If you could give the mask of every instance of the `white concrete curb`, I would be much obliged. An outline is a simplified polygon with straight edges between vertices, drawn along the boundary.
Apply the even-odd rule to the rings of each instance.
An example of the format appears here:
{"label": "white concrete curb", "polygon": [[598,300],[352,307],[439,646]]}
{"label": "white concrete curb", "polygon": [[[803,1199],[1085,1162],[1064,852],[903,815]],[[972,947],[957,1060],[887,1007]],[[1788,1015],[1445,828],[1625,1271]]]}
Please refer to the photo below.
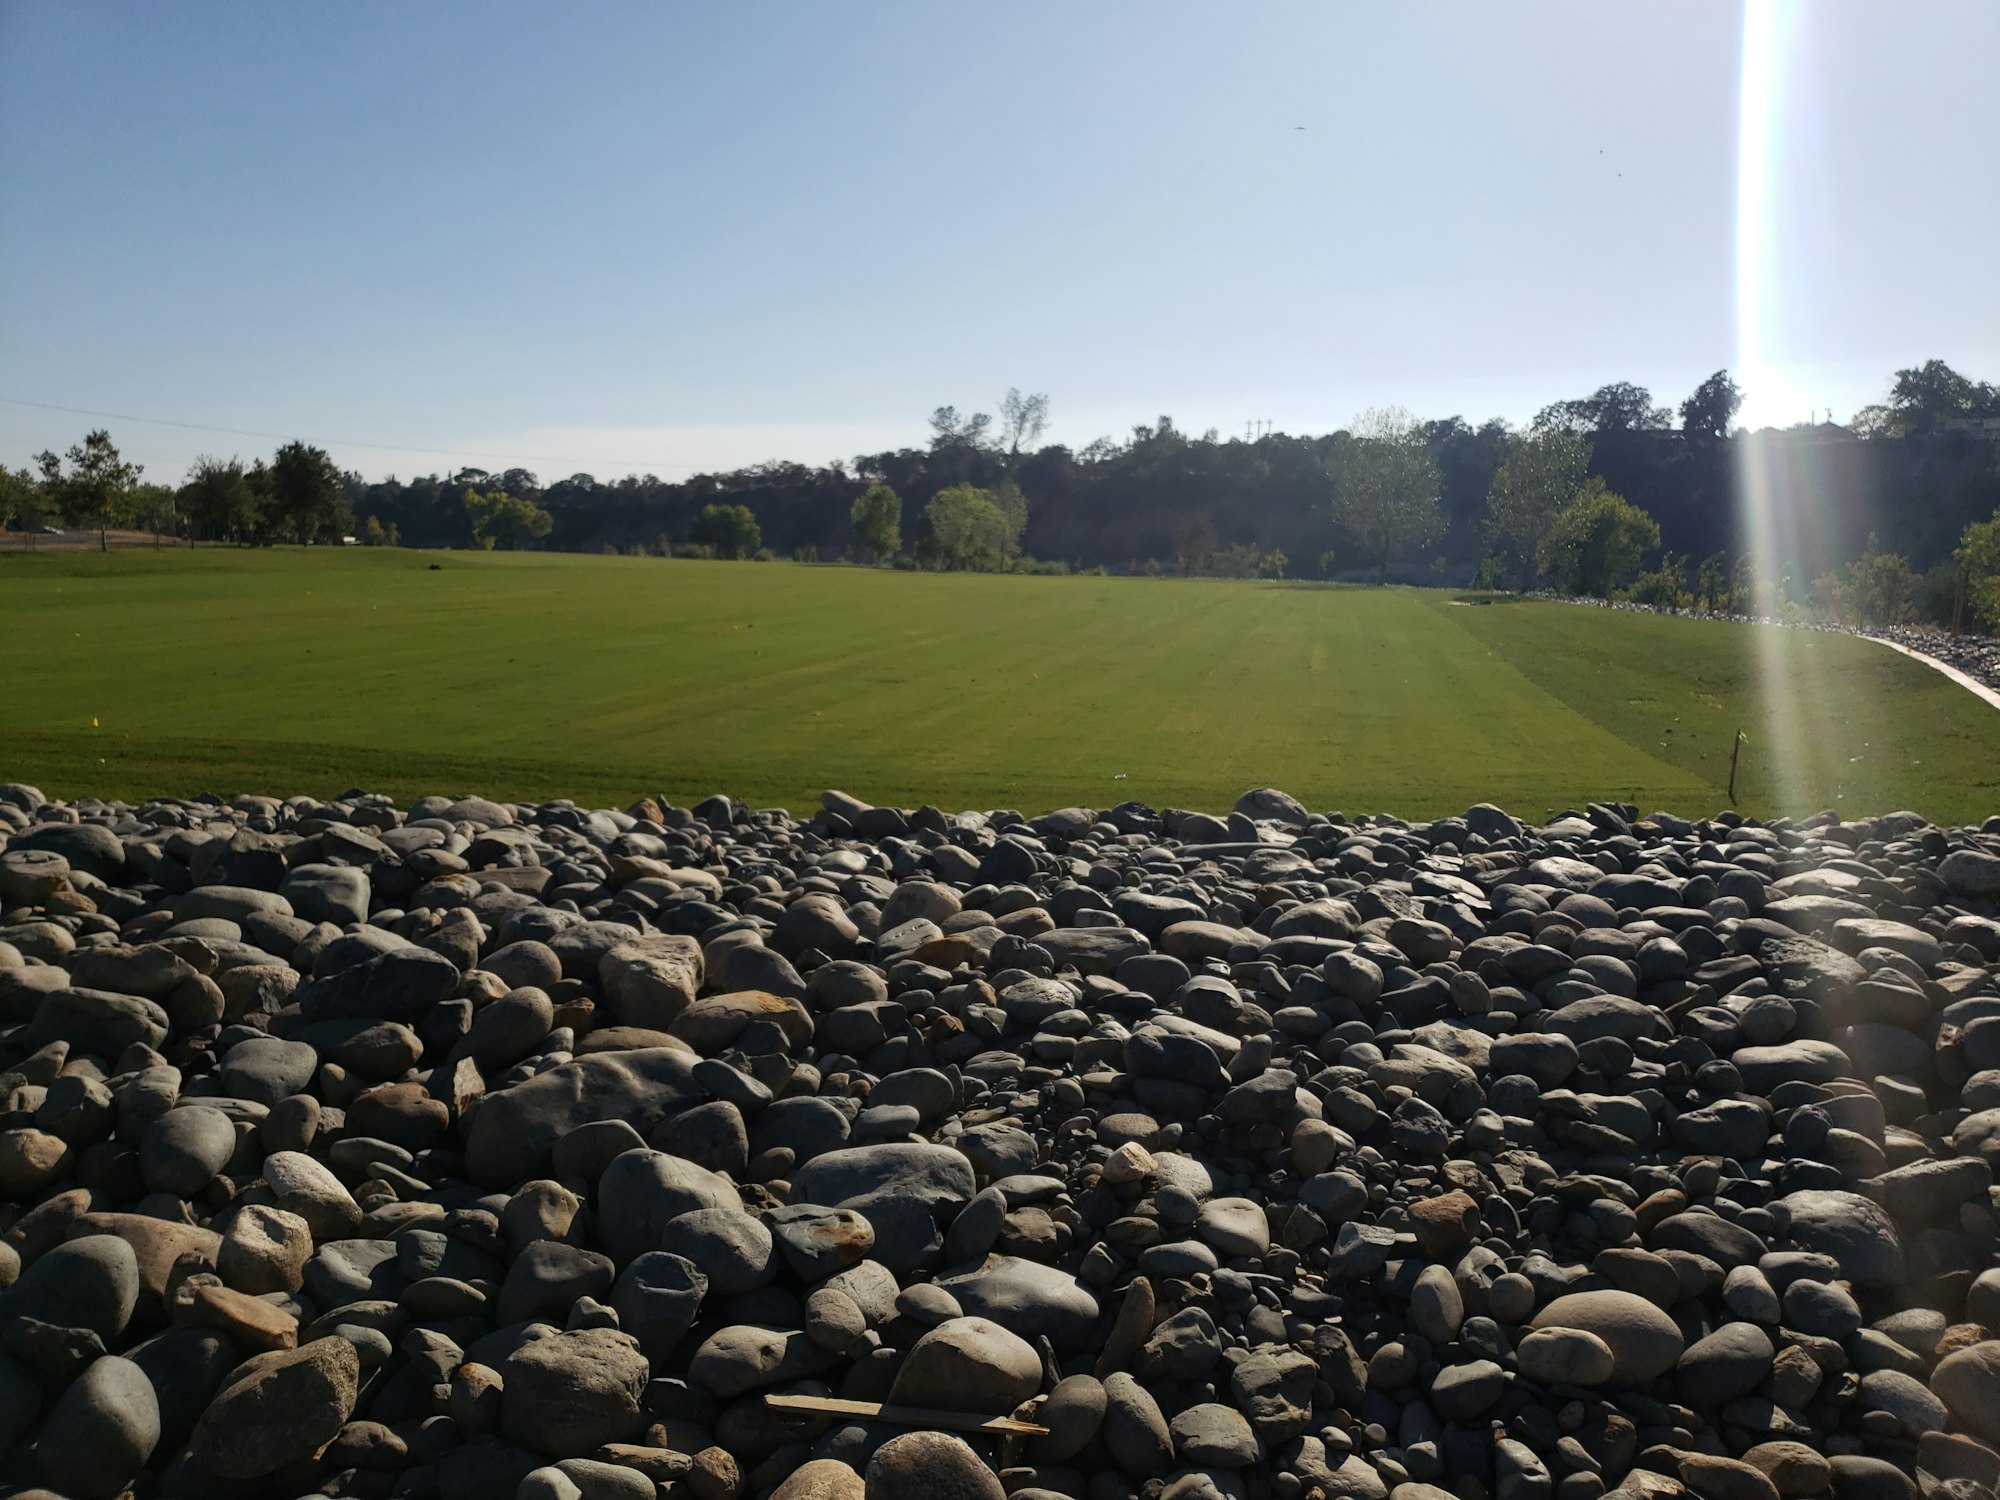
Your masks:
{"label": "white concrete curb", "polygon": [[1897,651],[1942,673],[1962,687],[1975,694],[1990,706],[2000,710],[2000,692],[1939,659],[1914,650],[1891,640],[1865,635],[1863,638]]}

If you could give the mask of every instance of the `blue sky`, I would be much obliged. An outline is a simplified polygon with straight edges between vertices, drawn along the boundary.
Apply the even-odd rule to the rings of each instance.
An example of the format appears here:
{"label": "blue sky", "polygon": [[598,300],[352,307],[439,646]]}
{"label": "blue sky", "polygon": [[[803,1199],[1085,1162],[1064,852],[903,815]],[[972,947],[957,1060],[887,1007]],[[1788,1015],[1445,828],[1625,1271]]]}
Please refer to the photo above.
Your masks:
{"label": "blue sky", "polygon": [[[1631,378],[1673,403],[1717,366],[1740,367],[1738,176],[1743,10],[1728,4],[927,4],[117,4],[0,0],[0,397],[304,437],[371,476],[522,459],[541,474],[691,471],[779,457],[812,462],[922,440],[932,406],[989,410],[1010,384],[1052,395],[1055,438],[1078,444],[1169,412],[1183,428],[1330,430],[1370,404],[1522,421],[1545,402]],[[1764,88],[1758,287],[1742,305],[1757,326],[1751,420],[1785,422],[1877,399],[1891,369],[1935,356],[2000,379],[1997,5],[1817,0],[1782,11]],[[177,478],[197,452],[268,452],[273,441],[115,420],[105,424],[153,478]],[[0,462],[76,440],[92,418],[0,404]]]}

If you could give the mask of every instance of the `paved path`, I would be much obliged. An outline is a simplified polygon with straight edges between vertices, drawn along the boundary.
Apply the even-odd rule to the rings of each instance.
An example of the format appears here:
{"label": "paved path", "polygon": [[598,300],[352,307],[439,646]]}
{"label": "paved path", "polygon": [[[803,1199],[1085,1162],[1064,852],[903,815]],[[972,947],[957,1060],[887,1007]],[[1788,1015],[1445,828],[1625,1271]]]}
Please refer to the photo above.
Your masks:
{"label": "paved path", "polygon": [[1942,673],[1996,709],[2000,709],[2000,691],[1956,668],[1934,657],[1912,649],[1892,640],[1866,635],[1865,638],[1908,656]]}

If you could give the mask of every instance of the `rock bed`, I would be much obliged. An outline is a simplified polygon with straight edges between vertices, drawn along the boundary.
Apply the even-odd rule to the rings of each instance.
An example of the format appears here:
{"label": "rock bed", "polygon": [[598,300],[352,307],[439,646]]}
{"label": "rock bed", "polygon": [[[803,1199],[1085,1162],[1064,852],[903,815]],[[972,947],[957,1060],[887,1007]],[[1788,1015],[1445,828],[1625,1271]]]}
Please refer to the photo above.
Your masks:
{"label": "rock bed", "polygon": [[[807,822],[727,801],[609,811],[429,797],[55,804],[21,785],[0,787],[0,1192],[0,1489],[10,1494],[735,1500],[1134,1500],[1668,1500],[1979,1500],[2000,1480],[2000,828],[1940,830],[1913,814],[1761,826],[1726,815],[1702,824],[1605,804],[1532,828],[1487,805],[1430,824],[1309,814],[1281,792],[1249,792],[1227,818],[1127,805],[1030,817],[871,808],[834,792]],[[769,1406],[772,1393],[968,1413],[925,1423]],[[1010,1414],[1048,1430],[1027,1436],[941,1430]]]}

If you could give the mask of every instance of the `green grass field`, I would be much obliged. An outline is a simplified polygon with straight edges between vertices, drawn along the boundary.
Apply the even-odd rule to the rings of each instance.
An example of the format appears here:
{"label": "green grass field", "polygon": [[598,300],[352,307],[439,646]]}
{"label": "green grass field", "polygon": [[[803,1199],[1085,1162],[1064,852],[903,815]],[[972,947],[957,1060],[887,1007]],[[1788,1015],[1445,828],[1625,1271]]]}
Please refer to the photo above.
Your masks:
{"label": "green grass field", "polygon": [[[1732,733],[1748,730],[1737,804],[1750,812],[1915,808],[1939,820],[1976,820],[2000,809],[2000,714],[1932,671],[1873,644],[1836,636],[1527,603],[1463,606],[1448,592],[1172,580],[963,576],[543,554],[172,551],[0,557],[0,774],[63,796],[255,791],[333,793],[357,785],[402,796],[452,790],[623,803],[646,792],[686,801],[712,791],[805,809],[830,785],[876,802],[1032,809],[1127,800],[1222,809],[1249,785],[1278,784],[1316,807],[1432,816],[1487,799],[1532,816],[1608,797],[1699,815],[1723,807]],[[1778,720],[1763,684],[1775,666],[1792,713]]]}

